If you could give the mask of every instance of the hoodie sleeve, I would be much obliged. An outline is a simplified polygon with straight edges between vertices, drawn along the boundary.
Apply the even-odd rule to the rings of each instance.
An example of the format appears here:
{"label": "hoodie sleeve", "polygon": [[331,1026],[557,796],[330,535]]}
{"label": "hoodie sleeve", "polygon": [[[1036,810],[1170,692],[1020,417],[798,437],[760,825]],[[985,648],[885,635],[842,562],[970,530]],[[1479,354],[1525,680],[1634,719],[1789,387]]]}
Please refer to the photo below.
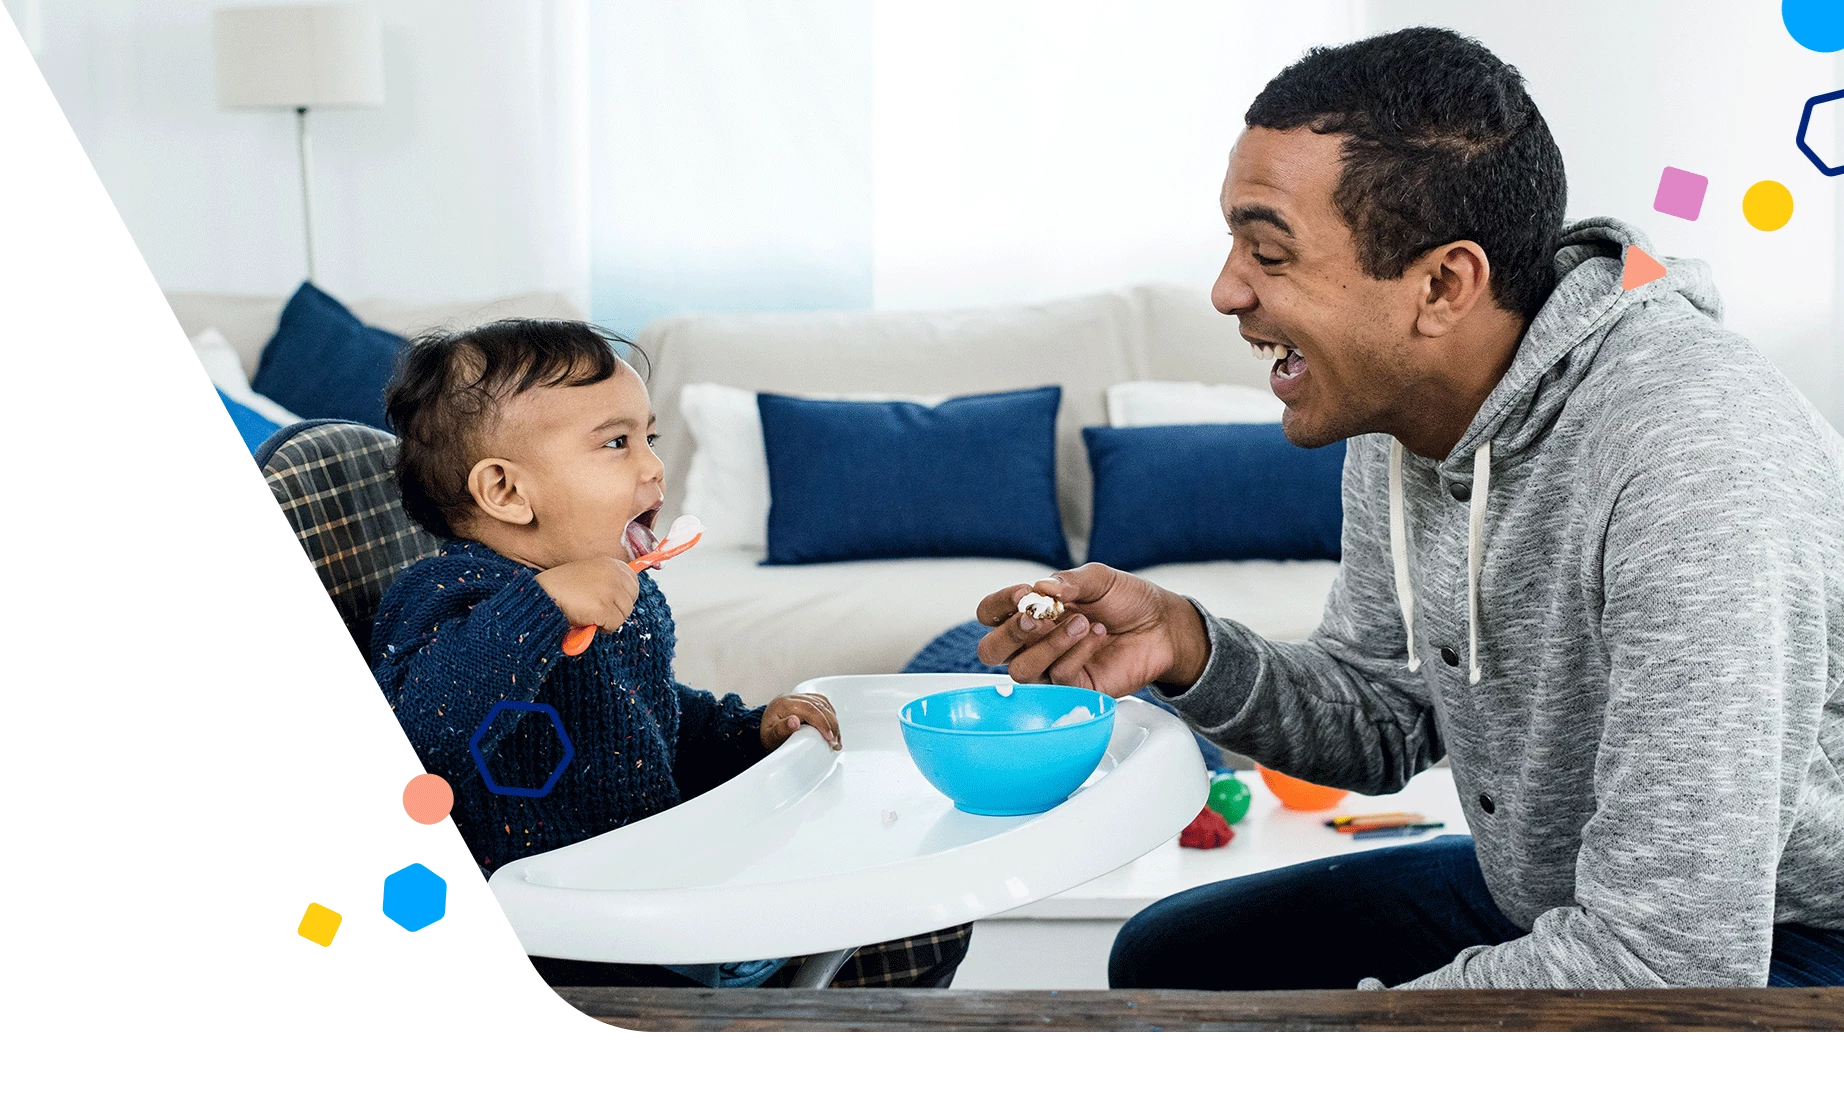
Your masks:
{"label": "hoodie sleeve", "polygon": [[[1827,516],[1817,492],[1844,499],[1835,482],[1811,474],[1827,457],[1809,436],[1777,419],[1780,435],[1758,436],[1767,419],[1755,414],[1750,437],[1734,429],[1692,433],[1679,421],[1657,421],[1616,452],[1637,463],[1608,478],[1613,498],[1603,546],[1601,631],[1608,653],[1606,708],[1593,771],[1593,807],[1575,857],[1575,903],[1543,912],[1521,940],[1463,951],[1452,963],[1405,985],[1420,988],[1614,988],[1766,985],[1771,958],[1778,866],[1822,721],[1828,691],[1825,580]],[[1721,421],[1725,406],[1710,405],[1700,419]]]}
{"label": "hoodie sleeve", "polygon": [[1373,507],[1387,505],[1386,491],[1369,489],[1384,474],[1378,449],[1388,438],[1362,437],[1349,443],[1343,477],[1342,561],[1319,627],[1306,642],[1270,642],[1235,622],[1212,615],[1193,599],[1212,641],[1209,658],[1202,676],[1184,693],[1164,697],[1194,730],[1218,744],[1285,773],[1319,783],[1374,795],[1394,792],[1443,755],[1422,675],[1408,671],[1405,635],[1395,592],[1386,518],[1377,519]]}
{"label": "hoodie sleeve", "polygon": [[761,740],[760,725],[766,707],[746,707],[738,695],[729,694],[719,698],[709,692],[674,683],[680,706],[679,729],[673,774],[684,799],[695,797],[742,772],[767,755]]}

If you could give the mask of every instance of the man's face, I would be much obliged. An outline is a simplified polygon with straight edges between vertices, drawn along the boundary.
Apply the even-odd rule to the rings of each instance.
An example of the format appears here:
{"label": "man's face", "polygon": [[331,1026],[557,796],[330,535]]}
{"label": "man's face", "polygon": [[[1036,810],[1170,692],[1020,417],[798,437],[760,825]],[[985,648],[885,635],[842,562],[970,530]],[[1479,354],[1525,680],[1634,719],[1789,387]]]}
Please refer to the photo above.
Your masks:
{"label": "man's face", "polygon": [[1335,207],[1333,196],[1340,174],[1341,136],[1316,134],[1305,128],[1283,131],[1252,127],[1241,135],[1231,154],[1220,200],[1234,243],[1211,295],[1218,311],[1239,317],[1241,336],[1257,347],[1286,348],[1270,372],[1271,389],[1286,405],[1282,428],[1293,444],[1320,447],[1365,432],[1384,431],[1394,411],[1406,403],[1416,376],[1407,351],[1418,311],[1418,284],[1408,275],[1389,282],[1368,278],[1359,264],[1353,233]]}

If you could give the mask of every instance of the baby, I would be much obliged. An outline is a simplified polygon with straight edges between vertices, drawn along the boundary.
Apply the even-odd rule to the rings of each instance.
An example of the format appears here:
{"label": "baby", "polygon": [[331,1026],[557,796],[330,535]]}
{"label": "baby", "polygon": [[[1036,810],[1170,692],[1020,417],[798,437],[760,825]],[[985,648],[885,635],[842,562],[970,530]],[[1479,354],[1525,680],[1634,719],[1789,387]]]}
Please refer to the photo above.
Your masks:
{"label": "baby", "polygon": [[[512,320],[414,341],[386,394],[386,410],[401,440],[396,471],[407,512],[446,543],[440,552],[409,567],[391,585],[378,612],[371,649],[375,675],[426,769],[447,779],[454,792],[453,818],[483,872],[600,834],[676,805],[742,772],[808,723],[837,750],[841,737],[833,708],[821,695],[786,695],[761,708],[681,685],[673,679],[674,625],[665,600],[650,574],[636,574],[626,565],[649,542],[665,492],[646,385],[597,328],[577,322]],[[599,627],[588,652],[572,658],[560,650],[565,634],[579,624]],[[554,708],[575,754],[567,760],[549,713],[495,707],[511,701]],[[734,968],[724,975],[686,974],[709,983],[739,983]],[[491,717],[474,755],[469,743]]]}

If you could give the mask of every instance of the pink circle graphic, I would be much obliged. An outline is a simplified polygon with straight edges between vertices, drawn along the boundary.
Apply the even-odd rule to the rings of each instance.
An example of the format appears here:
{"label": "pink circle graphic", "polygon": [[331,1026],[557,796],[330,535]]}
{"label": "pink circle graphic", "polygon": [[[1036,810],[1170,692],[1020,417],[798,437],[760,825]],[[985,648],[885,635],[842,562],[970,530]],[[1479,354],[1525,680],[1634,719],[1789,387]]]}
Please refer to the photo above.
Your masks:
{"label": "pink circle graphic", "polygon": [[402,801],[405,812],[416,822],[427,825],[438,823],[448,816],[452,808],[454,800],[452,789],[446,780],[438,775],[425,773],[412,778],[403,790]]}

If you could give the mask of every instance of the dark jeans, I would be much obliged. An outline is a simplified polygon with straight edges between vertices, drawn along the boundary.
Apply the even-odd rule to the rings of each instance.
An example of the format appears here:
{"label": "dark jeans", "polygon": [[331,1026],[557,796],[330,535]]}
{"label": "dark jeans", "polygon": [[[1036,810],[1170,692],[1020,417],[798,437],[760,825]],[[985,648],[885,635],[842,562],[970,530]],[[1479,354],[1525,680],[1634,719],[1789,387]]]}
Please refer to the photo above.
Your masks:
{"label": "dark jeans", "polygon": [[[1394,986],[1444,966],[1467,946],[1508,942],[1528,933],[1503,915],[1488,892],[1470,836],[1443,836],[1418,844],[1325,859],[1191,889],[1160,901],[1131,919],[1116,938],[1108,967],[1111,987],[1234,990],[1353,988],[1366,976]],[[1770,986],[1844,986],[1844,932],[1788,924],[1774,928]]]}

